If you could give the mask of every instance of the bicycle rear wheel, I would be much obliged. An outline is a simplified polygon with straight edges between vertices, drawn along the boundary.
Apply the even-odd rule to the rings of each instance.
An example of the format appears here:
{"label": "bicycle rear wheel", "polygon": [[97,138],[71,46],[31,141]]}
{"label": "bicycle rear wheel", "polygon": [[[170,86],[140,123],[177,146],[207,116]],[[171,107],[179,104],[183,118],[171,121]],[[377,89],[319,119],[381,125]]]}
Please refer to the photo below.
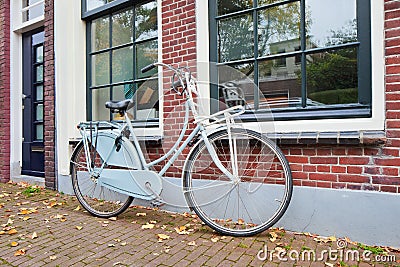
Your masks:
{"label": "bicycle rear wheel", "polygon": [[[114,191],[98,184],[94,173],[89,171],[87,165],[87,160],[88,156],[85,152],[83,142],[81,142],[76,149],[73,156],[72,155],[71,163],[72,185],[76,196],[81,205],[91,214],[98,217],[107,218],[117,216],[128,208],[133,200],[133,197]],[[103,160],[93,146],[89,142],[90,158],[92,161],[92,169],[100,168],[103,164]]]}
{"label": "bicycle rear wheel", "polygon": [[229,134],[227,130],[220,131],[210,136],[209,140],[222,164],[229,172],[234,174],[235,180],[233,181],[222,172],[213,161],[204,141],[201,141],[189,156],[184,173],[184,190],[186,199],[190,208],[210,227],[220,233],[235,236],[250,236],[261,232],[273,226],[284,214],[289,204],[292,194],[292,179],[289,165],[284,155],[273,141],[254,131],[241,129],[231,129],[231,142],[229,142]]}

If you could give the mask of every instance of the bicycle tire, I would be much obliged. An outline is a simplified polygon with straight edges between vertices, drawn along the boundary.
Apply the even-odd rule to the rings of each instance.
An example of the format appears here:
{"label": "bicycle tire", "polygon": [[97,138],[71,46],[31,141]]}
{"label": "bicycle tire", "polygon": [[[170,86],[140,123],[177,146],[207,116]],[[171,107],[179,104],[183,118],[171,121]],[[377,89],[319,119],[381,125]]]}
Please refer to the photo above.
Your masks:
{"label": "bicycle tire", "polygon": [[[71,160],[71,171],[72,185],[76,196],[80,204],[91,214],[97,217],[105,218],[114,217],[122,213],[129,207],[133,200],[133,197],[115,191],[99,185],[96,182],[96,178],[93,178],[88,170],[86,162],[86,155],[83,142],[81,141],[75,150]],[[95,162],[93,162],[94,168],[101,166],[103,162],[98,152],[94,151],[94,147],[89,143],[89,147],[92,159],[95,158]]]}
{"label": "bicycle tire", "polygon": [[[194,211],[204,223],[221,234],[235,236],[250,236],[260,233],[273,226],[283,215],[287,209],[291,199],[293,187],[292,178],[289,163],[282,152],[273,141],[254,131],[243,129],[231,129],[232,140],[235,140],[237,156],[237,175],[240,179],[235,182],[231,181],[215,164],[210,156],[204,140],[200,141],[190,154],[184,170],[184,179],[183,183],[185,196],[190,209]],[[226,168],[231,171],[232,161],[230,160],[229,135],[227,130],[222,130],[207,137],[215,150],[218,157]]]}

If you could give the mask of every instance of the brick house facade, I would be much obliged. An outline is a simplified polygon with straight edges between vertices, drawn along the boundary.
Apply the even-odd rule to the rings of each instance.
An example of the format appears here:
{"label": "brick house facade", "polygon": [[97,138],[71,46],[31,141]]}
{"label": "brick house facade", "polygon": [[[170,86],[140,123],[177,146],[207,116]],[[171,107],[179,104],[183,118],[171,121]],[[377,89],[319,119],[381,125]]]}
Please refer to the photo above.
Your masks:
{"label": "brick house facade", "polygon": [[[383,75],[384,93],[382,107],[384,116],[383,127],[378,126],[374,129],[313,131],[309,131],[305,121],[303,130],[289,131],[273,133],[291,165],[294,186],[331,189],[337,192],[347,189],[357,192],[378,192],[389,193],[397,199],[400,189],[400,1],[383,0],[382,24],[384,28],[384,40],[372,40],[384,43],[384,51],[372,51],[384,55]],[[85,113],[73,99],[85,102],[87,86],[85,79],[88,65],[86,27],[86,21],[80,17],[81,11],[76,9],[80,0],[74,1],[75,8],[71,7],[65,12],[69,15],[75,14],[70,20],[76,24],[73,31],[64,33],[70,36],[79,35],[71,40],[73,49],[82,50],[72,66],[68,67],[68,75],[75,72],[79,77],[71,77],[72,85],[80,85],[79,89],[71,89],[56,79],[66,79],[62,73],[65,57],[55,47],[63,34],[56,29],[63,29],[56,16],[61,14],[61,10],[66,4],[59,1],[44,0],[44,18],[40,27],[44,27],[45,36],[44,97],[44,125],[45,185],[49,188],[61,190],[60,180],[68,181],[68,167],[68,163],[71,152],[71,140],[75,140],[76,134],[73,126],[81,120],[86,120]],[[159,11],[158,58],[167,63],[177,64],[187,61],[195,70],[201,49],[208,44],[198,32],[209,30],[203,25],[204,19],[198,12],[203,9],[197,0],[157,0]],[[2,23],[0,31],[0,95],[1,107],[0,121],[2,126],[0,130],[0,178],[3,183],[13,179],[10,169],[10,152],[13,145],[10,141],[10,87],[10,72],[17,70],[10,68],[10,35],[14,33],[10,26],[10,1],[1,0],[0,5],[0,19]],[[183,99],[171,91],[168,85],[169,79],[164,79],[163,100],[163,132],[159,135],[168,136],[175,136],[181,118],[171,120],[170,114]],[[180,166],[184,163],[181,157],[167,173],[167,177],[181,177]],[[168,139],[162,144],[148,146],[149,158],[156,158],[161,152]],[[64,101],[63,97],[69,94],[66,90],[73,90],[71,99]],[[70,120],[66,126],[60,122],[66,119]],[[71,117],[66,117],[65,113],[72,113]],[[87,64],[81,64],[80,59]]]}

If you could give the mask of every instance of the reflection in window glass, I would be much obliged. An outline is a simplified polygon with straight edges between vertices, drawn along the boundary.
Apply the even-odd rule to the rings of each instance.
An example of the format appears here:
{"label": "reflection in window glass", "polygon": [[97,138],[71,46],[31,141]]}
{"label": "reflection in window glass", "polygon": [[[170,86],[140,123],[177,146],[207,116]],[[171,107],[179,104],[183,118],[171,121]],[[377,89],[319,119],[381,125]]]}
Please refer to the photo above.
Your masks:
{"label": "reflection in window glass", "polygon": [[42,0],[24,0],[23,3],[23,10],[22,12],[23,22],[29,21],[44,15],[44,1]]}
{"label": "reflection in window glass", "polygon": [[218,47],[219,61],[224,62],[253,57],[254,51],[253,21],[251,13],[245,15],[237,16],[219,21],[218,26]]}
{"label": "reflection in window glass", "polygon": [[138,78],[148,77],[157,73],[157,67],[152,70],[145,73],[141,73],[141,68],[142,68],[152,63],[156,62],[158,57],[157,40],[153,40],[155,41],[151,41],[139,44],[136,47],[137,51],[136,52],[136,74]]}
{"label": "reflection in window glass", "polygon": [[253,0],[218,0],[218,15],[222,15],[239,11],[253,7]]}
{"label": "reflection in window glass", "polygon": [[109,17],[104,17],[93,21],[91,25],[92,39],[92,51],[96,51],[104,49],[109,47]]}
{"label": "reflection in window glass", "polygon": [[112,55],[112,82],[114,83],[133,79],[133,46],[128,46],[130,47],[120,48],[122,49],[113,50]]}
{"label": "reflection in window glass", "polygon": [[[270,108],[301,107],[301,78],[301,67],[295,64],[295,57],[284,57],[276,59],[262,61],[259,65],[259,88],[266,101]],[[283,60],[286,65],[281,65]]]}
{"label": "reflection in window glass", "polygon": [[43,46],[38,46],[36,49],[36,63],[40,63],[43,62]]}
{"label": "reflection in window glass", "polygon": [[143,83],[139,86],[135,95],[136,110],[135,119],[138,120],[146,120],[156,118],[158,118],[159,106],[158,99],[159,101],[158,88],[158,79],[152,79]]}
{"label": "reflection in window glass", "polygon": [[36,101],[43,101],[43,85],[39,85],[37,86],[36,87]]}
{"label": "reflection in window glass", "polygon": [[133,40],[133,11],[131,8],[130,10],[126,10],[115,14],[112,17],[112,46],[116,46],[132,42]]}
{"label": "reflection in window glass", "polygon": [[136,17],[135,19],[135,23],[136,37],[137,41],[152,38],[157,37],[157,6],[156,2],[151,2],[138,6],[135,10]]}
{"label": "reflection in window glass", "polygon": [[110,114],[109,110],[105,108],[105,102],[106,102],[110,100],[110,89],[108,88],[103,88],[101,89],[93,89],[92,92],[92,119],[95,120],[109,120],[110,118]]}
{"label": "reflection in window glass", "polygon": [[322,1],[318,0],[306,0],[306,13],[307,17],[306,21],[307,25],[306,24],[307,35],[310,39],[307,43],[307,48],[322,47],[340,44],[357,41],[356,0],[326,0]]}
{"label": "reflection in window glass", "polygon": [[43,124],[37,124],[36,127],[36,140],[43,140],[44,134],[43,136],[44,128]]}
{"label": "reflection in window glass", "polygon": [[278,6],[266,9],[258,13],[258,43],[259,55],[262,56],[284,52],[294,51],[294,49],[300,45],[300,2]]}
{"label": "reflection in window glass", "polygon": [[36,67],[36,82],[42,82],[43,80],[43,65],[40,65]]}
{"label": "reflection in window glass", "polygon": [[38,104],[36,107],[36,121],[43,121],[43,104]]}
{"label": "reflection in window glass", "polygon": [[110,74],[109,57],[109,53],[103,53],[101,54],[97,54],[92,56],[92,84],[94,85],[98,85],[109,84],[110,80]]}
{"label": "reflection in window glass", "polygon": [[351,48],[347,49],[340,49],[331,51],[312,54],[308,56],[307,65],[307,97],[313,101],[324,104],[339,104],[358,103],[358,83],[357,52],[357,48]]}

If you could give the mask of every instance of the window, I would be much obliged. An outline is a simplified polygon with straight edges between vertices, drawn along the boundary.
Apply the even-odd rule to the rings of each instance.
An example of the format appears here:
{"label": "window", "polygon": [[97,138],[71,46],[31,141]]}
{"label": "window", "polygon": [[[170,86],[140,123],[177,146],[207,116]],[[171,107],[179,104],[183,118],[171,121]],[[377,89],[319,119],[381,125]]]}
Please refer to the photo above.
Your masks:
{"label": "window", "polygon": [[44,15],[44,0],[23,0],[22,11],[21,9],[22,13],[23,22],[27,22]]}
{"label": "window", "polygon": [[[371,117],[371,41],[370,4],[369,0],[291,0],[287,1],[277,0],[209,0],[210,14],[210,60],[216,62],[219,67],[218,78],[212,75],[219,83],[226,82],[224,75],[226,65],[234,68],[244,74],[254,82],[260,93],[243,81],[235,81],[241,86],[249,106],[261,113],[267,106],[274,114],[274,118],[283,120],[311,118]],[[220,90],[211,87],[211,97],[221,99]],[[213,110],[219,109],[212,106]]]}
{"label": "window", "polygon": [[[105,15],[89,20],[87,25],[88,43],[88,119],[95,120],[105,120],[116,119],[103,104],[109,100],[121,100],[131,98],[135,95],[135,108],[131,113],[133,119],[138,120],[154,119],[158,117],[158,78],[147,79],[157,72],[156,69],[143,75],[139,70],[145,66],[156,61],[158,57],[157,7],[156,0],[129,6],[116,11],[109,12]],[[87,1],[91,2],[106,2],[104,1]]]}

